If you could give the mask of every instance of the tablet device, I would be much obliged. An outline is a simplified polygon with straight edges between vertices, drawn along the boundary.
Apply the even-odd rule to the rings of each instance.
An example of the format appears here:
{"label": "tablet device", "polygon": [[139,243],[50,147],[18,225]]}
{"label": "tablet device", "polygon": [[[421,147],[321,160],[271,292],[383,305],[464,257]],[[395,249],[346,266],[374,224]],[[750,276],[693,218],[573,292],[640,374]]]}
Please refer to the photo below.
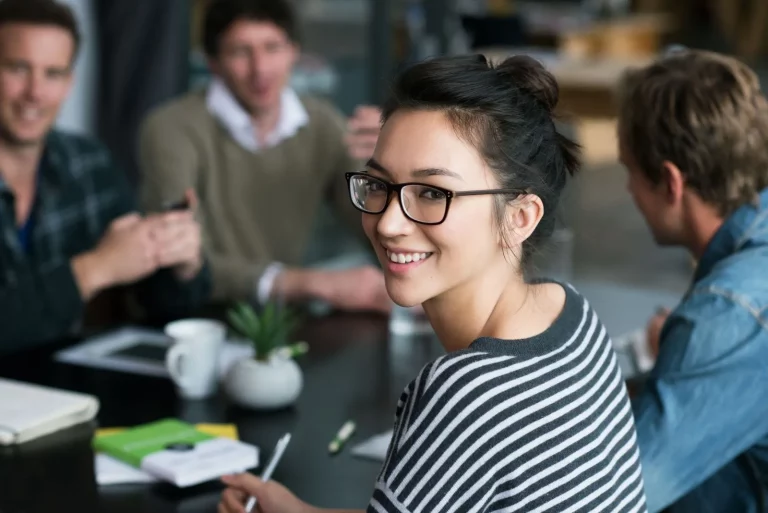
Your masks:
{"label": "tablet device", "polygon": [[[72,364],[143,375],[170,378],[165,366],[165,354],[174,341],[162,332],[140,327],[127,327],[90,338],[77,345],[58,352],[54,355],[55,360]],[[231,340],[224,343],[220,357],[220,374],[223,376],[232,364],[239,359],[253,356],[253,348],[249,344]]]}

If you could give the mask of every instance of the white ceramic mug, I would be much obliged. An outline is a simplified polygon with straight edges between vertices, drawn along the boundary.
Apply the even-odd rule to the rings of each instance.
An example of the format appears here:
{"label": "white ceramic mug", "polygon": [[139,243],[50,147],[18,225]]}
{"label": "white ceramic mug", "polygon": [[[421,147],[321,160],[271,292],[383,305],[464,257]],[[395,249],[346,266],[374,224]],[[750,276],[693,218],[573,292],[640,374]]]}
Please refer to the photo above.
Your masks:
{"label": "white ceramic mug", "polygon": [[226,337],[226,325],[214,320],[204,319],[186,319],[169,323],[165,328],[165,333],[175,341],[166,354],[166,367],[181,396],[187,399],[200,399],[208,397],[216,393],[219,379],[219,362],[221,350]]}

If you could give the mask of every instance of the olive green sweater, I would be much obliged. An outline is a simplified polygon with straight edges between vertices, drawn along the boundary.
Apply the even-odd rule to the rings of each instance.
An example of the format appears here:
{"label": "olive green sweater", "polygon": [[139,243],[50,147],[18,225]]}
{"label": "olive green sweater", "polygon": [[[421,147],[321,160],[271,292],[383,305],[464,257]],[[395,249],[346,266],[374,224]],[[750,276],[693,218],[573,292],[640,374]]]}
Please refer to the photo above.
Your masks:
{"label": "olive green sweater", "polygon": [[348,156],[343,140],[345,128],[343,117],[329,104],[319,99],[301,98],[310,120],[294,136],[272,147],[253,153],[240,146],[208,111],[204,91],[191,93],[156,110],[145,121],[140,134],[140,159],[142,175],[142,204],[149,211],[158,210],[165,203],[179,201],[188,187],[195,188],[200,201],[199,215],[203,226],[205,251],[211,267],[214,300],[236,300],[254,297],[257,281],[266,266],[275,261],[288,265],[300,265],[323,198],[330,198],[355,227],[360,227],[360,214],[354,210],[348,198],[344,173],[359,169],[360,164]]}

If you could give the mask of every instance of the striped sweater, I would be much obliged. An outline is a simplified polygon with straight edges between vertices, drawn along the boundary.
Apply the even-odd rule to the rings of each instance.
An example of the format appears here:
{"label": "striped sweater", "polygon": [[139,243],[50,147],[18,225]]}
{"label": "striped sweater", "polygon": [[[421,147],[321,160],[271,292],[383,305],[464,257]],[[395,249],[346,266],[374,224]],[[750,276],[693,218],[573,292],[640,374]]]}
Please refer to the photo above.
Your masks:
{"label": "striped sweater", "polygon": [[609,336],[586,300],[568,285],[564,310],[547,331],[526,340],[477,339],[468,349],[448,354],[427,365],[403,393],[397,407],[393,438],[369,506],[368,512],[646,512],[646,505],[633,420],[627,394]]}

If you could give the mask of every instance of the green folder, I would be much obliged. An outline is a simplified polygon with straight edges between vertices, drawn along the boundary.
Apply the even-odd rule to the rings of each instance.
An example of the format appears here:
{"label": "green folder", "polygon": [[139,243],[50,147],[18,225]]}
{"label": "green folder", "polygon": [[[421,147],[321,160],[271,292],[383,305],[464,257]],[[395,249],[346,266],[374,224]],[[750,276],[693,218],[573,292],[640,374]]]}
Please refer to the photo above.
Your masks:
{"label": "green folder", "polygon": [[155,422],[139,426],[116,434],[99,437],[94,440],[94,448],[140,469],[142,460],[147,456],[169,448],[180,449],[182,444],[187,446],[215,438],[198,430],[192,425],[175,419],[164,419]]}

